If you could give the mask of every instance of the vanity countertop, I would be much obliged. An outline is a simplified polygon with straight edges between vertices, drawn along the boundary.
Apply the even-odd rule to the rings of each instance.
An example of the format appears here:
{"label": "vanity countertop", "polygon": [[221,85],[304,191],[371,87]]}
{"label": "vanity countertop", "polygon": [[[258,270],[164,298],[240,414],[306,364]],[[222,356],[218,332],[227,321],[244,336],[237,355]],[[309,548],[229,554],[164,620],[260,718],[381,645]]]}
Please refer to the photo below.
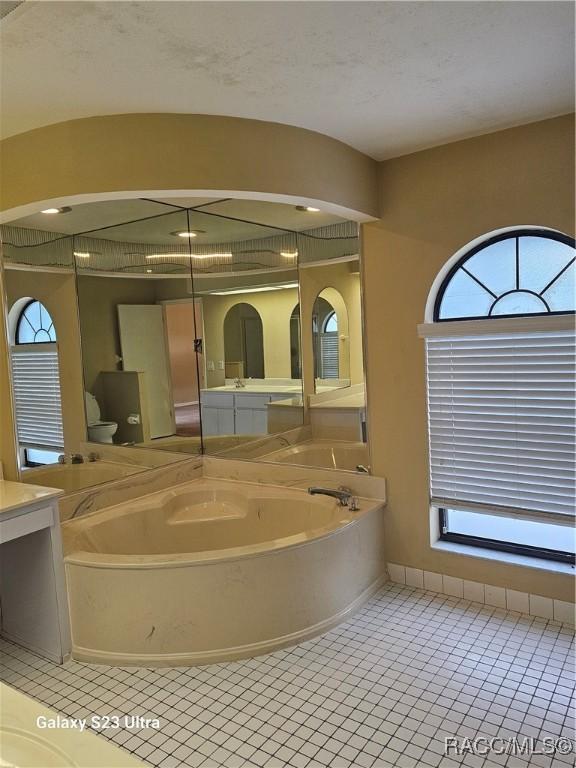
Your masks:
{"label": "vanity countertop", "polygon": [[[39,766],[59,768],[63,766],[76,766],[80,768],[145,768],[145,764],[135,758],[130,754],[111,744],[102,736],[97,736],[93,732],[62,726],[62,722],[70,720],[9,686],[0,683],[0,695],[2,703],[0,725],[0,737],[3,747],[3,755],[0,761],[0,766]],[[41,728],[39,724],[56,723],[61,726]]]}
{"label": "vanity countertop", "polygon": [[268,404],[268,408],[283,407],[294,407],[303,408],[303,400],[302,395],[298,395],[286,399],[274,401]]}
{"label": "vanity countertop", "polygon": [[33,485],[26,483],[0,480],[0,514],[18,509],[42,501],[49,501],[65,493],[59,489]]}
{"label": "vanity countertop", "polygon": [[241,394],[279,394],[297,392],[301,392],[301,387],[292,385],[253,385],[248,383],[241,387],[237,387],[234,385],[225,385],[202,389],[200,393],[208,393],[217,392]]}
{"label": "vanity countertop", "polygon": [[358,393],[354,393],[341,397],[317,403],[311,403],[310,407],[314,409],[361,409],[365,407],[365,399],[363,391]]}

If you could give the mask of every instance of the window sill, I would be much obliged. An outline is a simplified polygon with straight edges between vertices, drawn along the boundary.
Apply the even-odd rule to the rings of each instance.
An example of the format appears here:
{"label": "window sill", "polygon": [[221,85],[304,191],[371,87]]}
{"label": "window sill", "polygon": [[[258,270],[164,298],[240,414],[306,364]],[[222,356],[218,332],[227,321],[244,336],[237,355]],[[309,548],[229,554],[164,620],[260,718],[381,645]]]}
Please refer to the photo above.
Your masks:
{"label": "window sill", "polygon": [[575,567],[569,564],[551,561],[515,554],[450,542],[438,540],[431,545],[432,549],[485,560],[495,561],[512,565],[526,567],[550,573],[557,573],[569,575],[574,575],[576,571]]}

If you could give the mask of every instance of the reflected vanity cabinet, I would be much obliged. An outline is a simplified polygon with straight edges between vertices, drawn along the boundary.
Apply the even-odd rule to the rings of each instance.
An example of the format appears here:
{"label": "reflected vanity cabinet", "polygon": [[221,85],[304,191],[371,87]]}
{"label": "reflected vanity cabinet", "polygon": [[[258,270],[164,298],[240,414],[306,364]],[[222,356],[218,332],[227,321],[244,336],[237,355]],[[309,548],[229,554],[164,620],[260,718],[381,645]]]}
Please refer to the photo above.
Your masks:
{"label": "reflected vanity cabinet", "polygon": [[202,431],[205,436],[232,434],[245,435],[261,435],[268,433],[268,404],[277,400],[282,400],[290,395],[285,392],[257,392],[245,392],[241,390],[237,392],[202,390],[201,403]]}

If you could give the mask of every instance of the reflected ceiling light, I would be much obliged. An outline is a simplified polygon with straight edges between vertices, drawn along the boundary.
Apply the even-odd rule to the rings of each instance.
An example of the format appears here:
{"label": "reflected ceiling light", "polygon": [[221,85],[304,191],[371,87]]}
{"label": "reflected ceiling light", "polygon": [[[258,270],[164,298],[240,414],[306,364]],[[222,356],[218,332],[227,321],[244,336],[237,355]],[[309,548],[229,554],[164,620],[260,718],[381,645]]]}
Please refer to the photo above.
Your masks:
{"label": "reflected ceiling light", "polygon": [[295,206],[296,210],[306,212],[320,212],[320,208],[310,206],[298,205],[299,206]]}
{"label": "reflected ceiling light", "polygon": [[198,234],[202,234],[205,232],[201,230],[191,230],[189,231],[177,231],[171,232],[171,235],[183,238],[192,238],[197,237]]}
{"label": "reflected ceiling light", "polygon": [[231,252],[218,252],[220,253],[204,254],[191,254],[192,259],[201,259],[199,260],[208,259],[232,259],[233,255]]}
{"label": "reflected ceiling light", "polygon": [[45,209],[40,212],[46,214],[62,214],[70,212],[71,208],[67,206],[61,207],[54,207]]}
{"label": "reflected ceiling light", "polygon": [[146,269],[146,273],[152,273],[153,270],[151,269]]}
{"label": "reflected ceiling light", "polygon": [[280,254],[282,257],[289,258],[297,258],[298,254],[298,253],[297,249],[296,251],[281,251]]}
{"label": "reflected ceiling light", "polygon": [[73,252],[75,257],[85,259],[90,258],[91,253],[87,252],[83,252],[75,251]]}
{"label": "reflected ceiling light", "polygon": [[146,259],[164,259],[179,258],[208,259],[230,259],[234,256],[231,252],[219,252],[217,253],[196,254],[180,253],[175,253],[153,254],[146,255]]}
{"label": "reflected ceiling light", "polygon": [[210,295],[218,295],[220,296],[259,292],[272,291],[298,288],[298,283],[291,283],[289,284],[242,288],[220,291],[212,291]]}
{"label": "reflected ceiling light", "polygon": [[146,259],[164,259],[185,258],[189,258],[189,253],[164,253],[162,254],[150,254],[146,255]]}

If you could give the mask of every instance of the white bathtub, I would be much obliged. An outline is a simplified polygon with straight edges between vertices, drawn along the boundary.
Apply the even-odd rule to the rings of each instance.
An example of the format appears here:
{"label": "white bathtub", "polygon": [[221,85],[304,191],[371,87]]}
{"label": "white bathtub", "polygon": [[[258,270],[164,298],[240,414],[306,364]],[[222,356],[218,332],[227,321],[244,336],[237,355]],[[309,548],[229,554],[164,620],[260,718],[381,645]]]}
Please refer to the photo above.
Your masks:
{"label": "white bathtub", "polygon": [[148,467],[104,461],[96,461],[79,464],[57,464],[27,469],[22,472],[22,482],[37,485],[58,488],[70,493],[95,485],[116,480],[142,471]]}
{"label": "white bathtub", "polygon": [[385,575],[382,502],[361,498],[359,512],[351,512],[324,495],[311,497],[303,491],[205,478],[66,522],[62,526],[70,607],[74,658],[85,661],[121,665],[185,665],[207,663],[256,655],[302,640],[323,631],[349,615],[378,587]]}
{"label": "white bathtub", "polygon": [[293,445],[263,456],[259,460],[343,470],[356,471],[358,465],[369,466],[369,455],[367,445],[361,442],[341,441],[326,439],[318,439]]}

